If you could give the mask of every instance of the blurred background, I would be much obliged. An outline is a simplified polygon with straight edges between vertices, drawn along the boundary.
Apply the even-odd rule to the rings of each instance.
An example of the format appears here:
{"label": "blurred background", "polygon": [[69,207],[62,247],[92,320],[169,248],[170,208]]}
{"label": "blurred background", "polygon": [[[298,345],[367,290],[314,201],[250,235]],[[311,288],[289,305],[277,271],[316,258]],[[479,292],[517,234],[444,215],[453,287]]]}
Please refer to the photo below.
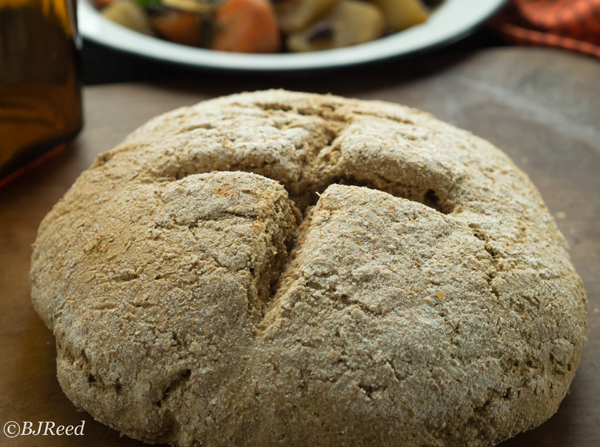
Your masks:
{"label": "blurred background", "polygon": [[[560,48],[597,58],[600,57],[600,0],[510,0],[505,3],[503,8],[455,38],[453,43],[444,42],[439,45],[426,48],[401,57],[389,58],[378,64],[371,64],[366,68],[367,72],[383,67],[402,70],[409,64],[421,61],[425,58],[435,60],[441,55],[452,53],[473,51],[481,49],[515,45],[538,46]],[[133,81],[141,81],[188,78],[203,74],[232,75],[232,73],[215,73],[205,69],[151,59],[103,45],[84,37],[81,54],[84,84],[89,85]],[[305,79],[327,76],[327,70],[296,72],[291,77]],[[263,76],[267,73],[236,73],[245,77]],[[271,81],[278,83],[282,78],[282,72],[276,76],[271,76]],[[359,64],[353,68],[362,69]]]}

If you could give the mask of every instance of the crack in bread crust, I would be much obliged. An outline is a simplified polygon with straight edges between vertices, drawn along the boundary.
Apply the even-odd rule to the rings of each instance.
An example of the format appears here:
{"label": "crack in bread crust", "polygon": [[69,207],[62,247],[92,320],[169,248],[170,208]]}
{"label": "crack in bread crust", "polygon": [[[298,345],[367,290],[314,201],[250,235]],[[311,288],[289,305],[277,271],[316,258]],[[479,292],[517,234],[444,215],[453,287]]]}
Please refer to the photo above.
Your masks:
{"label": "crack in bread crust", "polygon": [[182,446],[361,445],[492,445],[542,423],[556,411],[576,371],[585,337],[586,299],[581,282],[569,260],[567,245],[531,181],[500,151],[487,142],[415,110],[387,103],[269,90],[221,98],[171,112],[148,122],[113,150],[99,156],[40,224],[30,275],[34,307],[57,337],[57,376],[68,398],[100,421],[136,439]]}

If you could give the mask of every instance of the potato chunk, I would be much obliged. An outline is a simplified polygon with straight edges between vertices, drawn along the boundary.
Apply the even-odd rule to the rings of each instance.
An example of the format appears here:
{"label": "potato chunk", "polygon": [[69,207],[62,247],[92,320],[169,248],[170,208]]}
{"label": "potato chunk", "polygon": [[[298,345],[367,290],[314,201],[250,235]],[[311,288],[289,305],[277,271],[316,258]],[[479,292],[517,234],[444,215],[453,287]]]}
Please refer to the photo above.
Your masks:
{"label": "potato chunk", "polygon": [[352,0],[342,0],[333,9],[318,22],[306,29],[290,35],[287,41],[288,49],[294,52],[303,52],[324,50],[345,47],[372,41],[382,36],[385,28],[385,23],[383,15],[380,9],[369,3]]}
{"label": "potato chunk", "polygon": [[422,23],[427,20],[429,14],[427,8],[418,0],[370,0],[375,4],[383,11],[384,16],[387,29],[391,31],[400,31],[409,27]]}
{"label": "potato chunk", "polygon": [[102,15],[108,19],[120,25],[130,29],[150,36],[154,36],[148,17],[141,6],[134,2],[127,0],[117,1],[110,4],[102,11]]}
{"label": "potato chunk", "polygon": [[284,0],[282,1],[274,2],[274,6],[281,31],[285,34],[296,32],[306,28],[329,11],[339,0]]}

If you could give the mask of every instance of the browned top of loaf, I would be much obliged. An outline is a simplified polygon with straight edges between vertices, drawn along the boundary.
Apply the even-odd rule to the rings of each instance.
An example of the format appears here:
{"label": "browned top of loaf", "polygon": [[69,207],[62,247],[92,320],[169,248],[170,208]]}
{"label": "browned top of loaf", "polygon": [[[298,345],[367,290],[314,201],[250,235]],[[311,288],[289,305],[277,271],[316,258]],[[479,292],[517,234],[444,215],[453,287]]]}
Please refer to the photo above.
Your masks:
{"label": "browned top of loaf", "polygon": [[585,339],[586,299],[580,280],[570,263],[566,244],[533,184],[500,150],[483,140],[418,111],[394,104],[279,91],[268,91],[220,98],[158,116],[129,136],[119,147],[98,157],[41,224],[32,260],[31,279],[34,307],[57,337],[59,379],[68,397],[99,420],[135,438],[181,445],[340,446],[492,445],[540,424],[554,414],[574,375]]}

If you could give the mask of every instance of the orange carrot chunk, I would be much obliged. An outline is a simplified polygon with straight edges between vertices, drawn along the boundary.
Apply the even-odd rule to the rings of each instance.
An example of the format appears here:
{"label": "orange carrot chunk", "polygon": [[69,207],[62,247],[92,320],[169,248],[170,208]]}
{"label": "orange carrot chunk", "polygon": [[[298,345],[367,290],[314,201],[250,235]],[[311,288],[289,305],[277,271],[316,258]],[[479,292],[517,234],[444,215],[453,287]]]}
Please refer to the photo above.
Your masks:
{"label": "orange carrot chunk", "polygon": [[269,0],[229,0],[218,9],[215,17],[216,29],[211,48],[215,50],[248,53],[270,53],[280,51],[281,41],[274,11]]}
{"label": "orange carrot chunk", "polygon": [[169,10],[164,13],[151,18],[151,22],[154,29],[160,33],[167,40],[184,45],[197,46],[201,46],[201,19],[200,15],[190,12],[175,10]]}

